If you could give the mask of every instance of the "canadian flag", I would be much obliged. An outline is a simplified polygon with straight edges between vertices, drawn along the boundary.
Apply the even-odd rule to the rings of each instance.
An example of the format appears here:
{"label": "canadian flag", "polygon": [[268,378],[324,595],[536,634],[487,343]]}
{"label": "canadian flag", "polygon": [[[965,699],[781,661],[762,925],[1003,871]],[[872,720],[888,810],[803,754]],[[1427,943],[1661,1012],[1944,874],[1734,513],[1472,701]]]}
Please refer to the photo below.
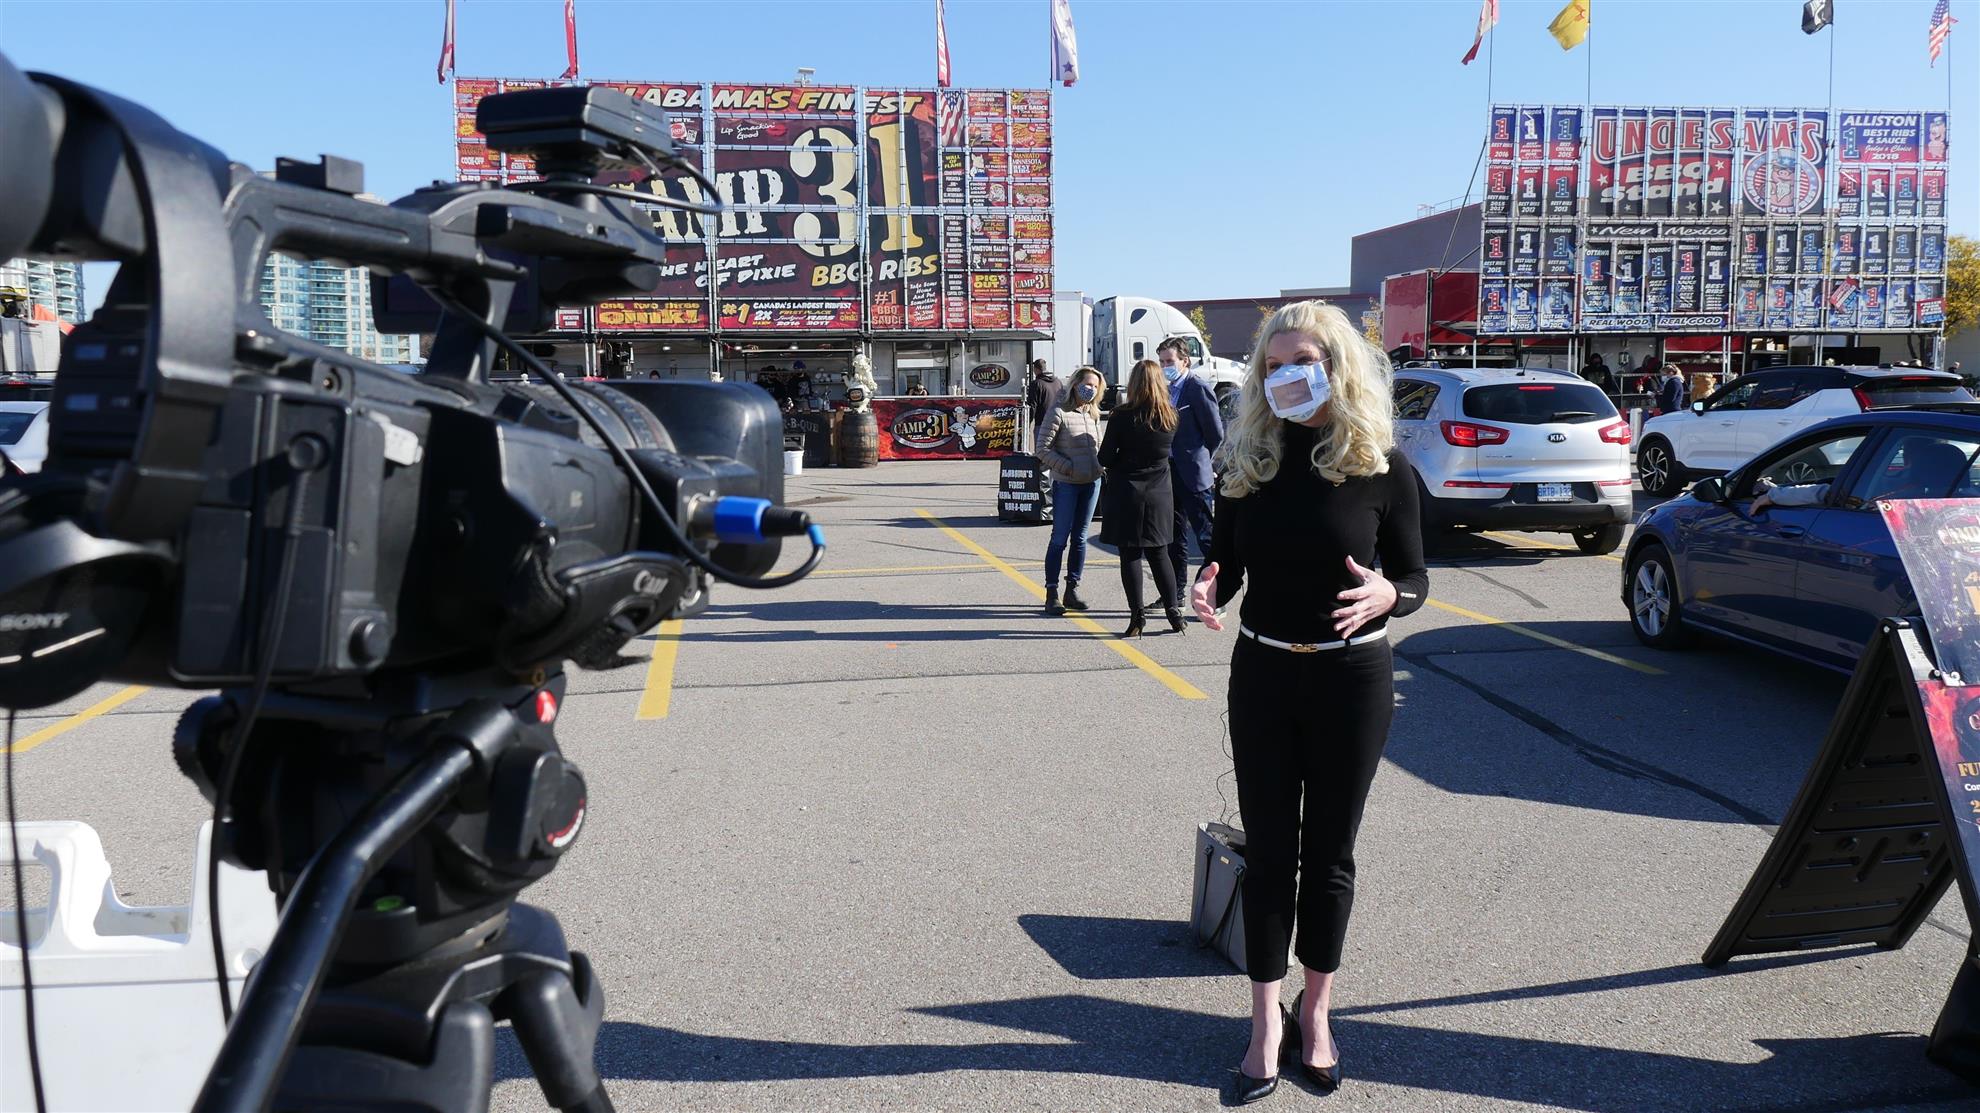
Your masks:
{"label": "canadian flag", "polygon": [[579,78],[579,64],[575,18],[575,0],[564,0],[564,21],[567,50],[567,68],[561,76],[561,80],[574,81]]}
{"label": "canadian flag", "polygon": [[936,76],[938,87],[945,88],[951,86],[951,76],[949,54],[946,33],[944,9],[944,0],[936,0]]}
{"label": "canadian flag", "polygon": [[455,68],[455,0],[446,0],[443,45],[437,67],[437,81],[444,85]]}
{"label": "canadian flag", "polygon": [[1470,48],[1460,61],[1467,66],[1476,56],[1483,41],[1499,20],[1499,0],[1483,0],[1474,41]]}

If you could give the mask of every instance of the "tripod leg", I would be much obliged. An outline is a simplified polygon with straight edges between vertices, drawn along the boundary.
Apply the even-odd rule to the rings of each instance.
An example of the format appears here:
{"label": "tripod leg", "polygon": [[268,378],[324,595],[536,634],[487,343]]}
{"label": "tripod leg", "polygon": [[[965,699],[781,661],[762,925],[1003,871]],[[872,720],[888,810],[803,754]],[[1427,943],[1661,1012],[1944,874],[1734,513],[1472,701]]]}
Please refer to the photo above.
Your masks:
{"label": "tripod leg", "polygon": [[503,996],[501,1007],[514,1027],[521,1046],[549,1104],[558,1109],[586,1113],[611,1113],[613,1108],[597,1072],[594,1060],[596,1039],[603,1016],[603,993],[584,954],[572,953],[570,978],[551,970],[538,970],[515,983]]}
{"label": "tripod leg", "polygon": [[442,1009],[434,1028],[430,1062],[411,1061],[377,1052],[346,1047],[304,1044],[296,1049],[282,1078],[273,1108],[286,1111],[389,1109],[412,1113],[488,1113],[494,1062],[494,1020],[488,1008],[477,1002],[455,1002]]}

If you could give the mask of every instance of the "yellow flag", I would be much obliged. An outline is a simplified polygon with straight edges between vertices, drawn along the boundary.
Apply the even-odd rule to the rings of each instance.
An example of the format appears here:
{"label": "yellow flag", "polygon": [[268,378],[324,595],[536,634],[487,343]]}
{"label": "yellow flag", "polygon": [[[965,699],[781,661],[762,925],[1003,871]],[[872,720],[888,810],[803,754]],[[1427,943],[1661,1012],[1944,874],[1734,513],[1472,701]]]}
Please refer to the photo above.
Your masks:
{"label": "yellow flag", "polygon": [[1563,50],[1570,50],[1584,41],[1589,31],[1591,0],[1570,0],[1549,25],[1549,31],[1560,44]]}

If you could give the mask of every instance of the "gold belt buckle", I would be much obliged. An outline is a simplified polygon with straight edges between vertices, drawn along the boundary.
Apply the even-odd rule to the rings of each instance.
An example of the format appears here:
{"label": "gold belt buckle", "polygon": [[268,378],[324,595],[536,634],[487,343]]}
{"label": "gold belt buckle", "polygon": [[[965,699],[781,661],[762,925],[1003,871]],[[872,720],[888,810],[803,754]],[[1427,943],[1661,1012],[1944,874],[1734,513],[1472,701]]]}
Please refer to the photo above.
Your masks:
{"label": "gold belt buckle", "polygon": [[1291,644],[1289,647],[1290,651],[1297,653],[1316,653],[1321,650],[1321,646],[1317,644]]}

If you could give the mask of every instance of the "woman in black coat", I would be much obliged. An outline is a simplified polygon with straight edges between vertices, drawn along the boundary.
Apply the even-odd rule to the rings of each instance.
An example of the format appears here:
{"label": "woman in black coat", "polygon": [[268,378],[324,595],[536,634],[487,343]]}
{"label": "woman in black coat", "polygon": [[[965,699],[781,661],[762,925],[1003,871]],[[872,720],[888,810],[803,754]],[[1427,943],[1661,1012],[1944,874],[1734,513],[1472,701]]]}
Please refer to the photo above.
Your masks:
{"label": "woman in black coat", "polygon": [[1143,359],[1131,371],[1126,403],[1112,411],[1099,452],[1099,461],[1106,470],[1106,533],[1120,553],[1122,582],[1132,618],[1123,638],[1140,638],[1144,627],[1142,561],[1150,563],[1160,600],[1174,632],[1186,630],[1175,595],[1175,574],[1167,549],[1173,537],[1173,495],[1170,483],[1170,447],[1179,421],[1157,362]]}

